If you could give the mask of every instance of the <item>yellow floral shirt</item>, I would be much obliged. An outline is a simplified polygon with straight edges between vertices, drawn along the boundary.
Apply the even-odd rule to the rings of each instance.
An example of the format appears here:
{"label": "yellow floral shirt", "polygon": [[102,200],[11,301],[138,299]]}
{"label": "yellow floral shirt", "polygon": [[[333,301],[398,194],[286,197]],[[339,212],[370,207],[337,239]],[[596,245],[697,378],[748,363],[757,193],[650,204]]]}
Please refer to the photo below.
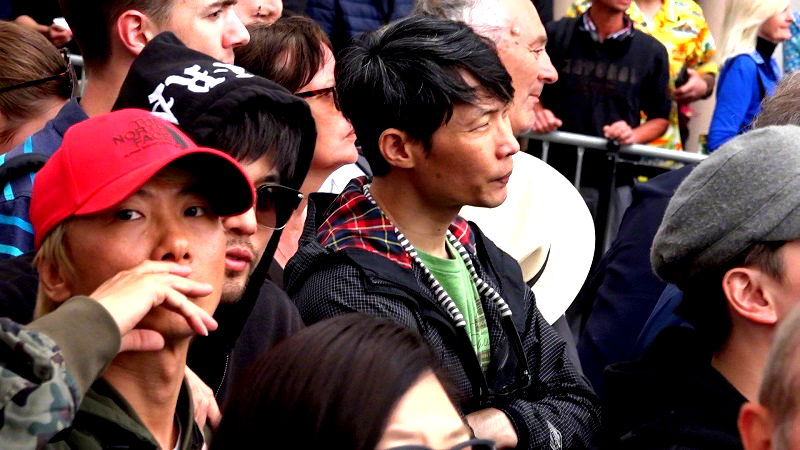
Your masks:
{"label": "yellow floral shirt", "polygon": [[[674,81],[684,65],[701,73],[716,74],[719,69],[713,57],[716,51],[715,43],[700,6],[693,0],[663,0],[663,4],[652,21],[647,20],[634,0],[626,12],[637,29],[654,37],[664,45],[669,56],[670,74],[670,87],[674,88]],[[682,150],[679,131],[677,106],[674,102],[670,118],[670,125],[664,135],[649,144],[677,150]],[[591,5],[591,0],[574,0],[567,13],[567,17],[574,17],[587,11]]]}

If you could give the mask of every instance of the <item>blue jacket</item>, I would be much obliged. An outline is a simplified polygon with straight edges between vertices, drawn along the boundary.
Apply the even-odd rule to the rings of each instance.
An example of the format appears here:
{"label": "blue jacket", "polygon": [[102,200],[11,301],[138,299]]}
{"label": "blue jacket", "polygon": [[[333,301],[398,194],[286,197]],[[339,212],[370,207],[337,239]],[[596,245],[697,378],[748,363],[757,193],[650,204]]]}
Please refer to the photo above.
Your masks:
{"label": "blue jacket", "polygon": [[392,21],[408,16],[413,8],[413,0],[308,0],[306,7],[306,13],[320,25],[330,38],[335,51],[345,47],[354,36],[377,29]]}
{"label": "blue jacket", "polygon": [[[29,208],[35,173],[41,166],[41,164],[14,176],[0,180],[2,191],[0,198],[0,259],[21,255],[34,249],[33,228],[29,218]],[[62,107],[58,114],[39,131],[26,139],[23,144],[0,156],[0,170],[20,162],[16,157],[27,154],[37,154],[42,156],[42,161],[51,156],[60,146],[65,132],[72,125],[88,118],[76,99],[72,99]]]}
{"label": "blue jacket", "polygon": [[708,145],[709,151],[713,151],[730,139],[746,130],[760,109],[761,100],[766,96],[773,95],[781,71],[773,57],[768,62],[755,50],[749,54],[744,54],[728,59],[721,70],[716,98],[716,104],[711,123],[708,138]]}

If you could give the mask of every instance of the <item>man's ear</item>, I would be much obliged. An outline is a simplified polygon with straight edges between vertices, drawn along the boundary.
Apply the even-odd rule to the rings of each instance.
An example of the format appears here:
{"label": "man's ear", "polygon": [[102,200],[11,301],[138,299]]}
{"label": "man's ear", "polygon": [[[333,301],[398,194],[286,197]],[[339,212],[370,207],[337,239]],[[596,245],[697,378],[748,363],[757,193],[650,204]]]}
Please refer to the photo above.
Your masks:
{"label": "man's ear", "polygon": [[143,13],[137,10],[127,10],[120,15],[116,22],[115,31],[119,38],[123,47],[135,56],[138,56],[147,43],[157,35],[159,31],[151,20]]}
{"label": "man's ear", "polygon": [[37,266],[39,277],[40,288],[49,299],[57,303],[62,303],[72,296],[71,288],[67,279],[62,270],[54,264],[50,263],[39,263]]}
{"label": "man's ear", "polygon": [[424,154],[422,143],[412,138],[404,131],[399,130],[395,128],[390,128],[383,131],[378,140],[379,148],[383,157],[391,166],[401,168],[408,169],[412,168],[418,163],[417,159]]}
{"label": "man's ear", "polygon": [[747,450],[768,450],[772,448],[772,437],[774,430],[774,425],[772,416],[768,410],[762,406],[754,403],[746,403],[741,408],[738,419],[738,427],[744,448]]}
{"label": "man's ear", "polygon": [[757,269],[748,267],[735,267],[724,274],[722,282],[722,287],[730,307],[739,315],[753,322],[761,324],[777,324],[777,314],[775,300],[767,293],[766,285],[771,279],[767,274]]}

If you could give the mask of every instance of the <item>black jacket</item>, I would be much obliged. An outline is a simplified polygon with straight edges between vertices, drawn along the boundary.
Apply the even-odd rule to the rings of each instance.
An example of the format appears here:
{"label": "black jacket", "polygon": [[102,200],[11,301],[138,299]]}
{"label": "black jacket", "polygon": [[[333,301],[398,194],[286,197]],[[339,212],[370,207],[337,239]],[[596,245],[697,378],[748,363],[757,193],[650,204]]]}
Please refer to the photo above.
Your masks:
{"label": "black jacket", "polygon": [[[437,304],[418,266],[407,269],[374,252],[358,248],[348,248],[338,251],[323,247],[316,239],[317,226],[334,196],[330,194],[313,194],[309,202],[307,220],[298,253],[287,263],[285,280],[288,293],[296,303],[305,322],[309,324],[344,313],[357,312],[390,319],[417,331],[423,336],[455,382],[462,411],[468,413],[487,407],[498,408],[508,415],[519,435],[519,448],[584,448],[589,445],[599,425],[600,411],[594,394],[586,381],[575,369],[567,356],[564,343],[542,317],[535,305],[533,294],[523,281],[518,264],[486,238],[474,224],[470,224],[474,238],[475,253],[471,256],[480,277],[500,292],[512,311],[510,322],[518,335],[510,339],[496,304],[484,300],[483,304],[491,341],[491,361],[485,377],[467,335],[462,328],[457,329],[449,317]],[[520,367],[522,362],[512,347],[519,341],[528,367]],[[526,383],[520,369],[527,370],[530,382],[527,388],[512,389]]]}
{"label": "black jacket", "polygon": [[[289,119],[302,130],[298,152],[292,168],[280,172],[282,184],[299,190],[309,169],[316,141],[316,127],[307,103],[272,81],[250,74],[240,67],[221,63],[206,55],[188,48],[172,33],[164,32],[148,43],[131,67],[113,109],[136,107],[150,110],[173,121],[199,145],[209,145],[214,142],[215,133],[242,107],[252,102],[267,106],[276,114]],[[231,378],[262,352],[303,326],[296,310],[283,292],[265,279],[281,232],[275,231],[240,300],[233,305],[220,305],[214,315],[221,327],[208,337],[196,338],[189,352],[187,363],[215,392],[221,404]]]}
{"label": "black jacket", "polygon": [[695,331],[684,327],[665,328],[640,361],[615,364],[607,368],[605,383],[607,394],[603,399],[604,413],[603,442],[609,449],[697,449],[720,450],[742,448],[737,426],[738,412],[746,399],[717,371],[711,366],[711,352],[703,351]]}

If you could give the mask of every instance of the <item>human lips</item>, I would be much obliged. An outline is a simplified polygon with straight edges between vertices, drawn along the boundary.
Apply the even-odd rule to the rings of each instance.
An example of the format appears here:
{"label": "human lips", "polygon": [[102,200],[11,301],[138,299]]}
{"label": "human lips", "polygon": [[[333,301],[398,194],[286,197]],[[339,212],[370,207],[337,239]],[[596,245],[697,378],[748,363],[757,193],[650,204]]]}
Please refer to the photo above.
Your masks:
{"label": "human lips", "polygon": [[232,271],[241,272],[246,270],[253,259],[253,253],[248,249],[240,247],[234,247],[227,249],[225,255],[225,268]]}
{"label": "human lips", "polygon": [[504,176],[492,180],[506,186],[509,181],[512,171],[508,171]]}

